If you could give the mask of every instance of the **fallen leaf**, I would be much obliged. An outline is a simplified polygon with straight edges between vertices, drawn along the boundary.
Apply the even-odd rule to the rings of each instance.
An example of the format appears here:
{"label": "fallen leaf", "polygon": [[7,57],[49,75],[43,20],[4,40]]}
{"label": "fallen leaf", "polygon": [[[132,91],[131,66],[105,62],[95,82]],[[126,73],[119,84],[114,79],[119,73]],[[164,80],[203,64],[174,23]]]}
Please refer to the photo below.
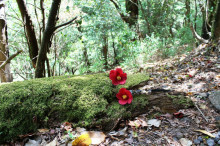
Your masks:
{"label": "fallen leaf", "polygon": [[185,94],[188,96],[191,96],[195,94],[193,92],[189,92]]}
{"label": "fallen leaf", "polygon": [[153,119],[149,120],[147,124],[149,125],[147,126],[152,126],[159,127],[161,123],[161,120],[156,119]]}
{"label": "fallen leaf", "polygon": [[92,142],[90,143],[94,145],[99,145],[101,143],[105,140],[106,136],[103,132],[95,131],[89,131],[88,133],[90,137]]}
{"label": "fallen leaf", "polygon": [[178,113],[173,113],[174,117],[177,118],[183,118],[184,114],[180,112],[176,112]]}
{"label": "fallen leaf", "polygon": [[38,129],[38,132],[43,133],[49,132],[49,129]]}
{"label": "fallen leaf", "polygon": [[121,130],[116,132],[117,131],[113,131],[109,133],[109,135],[114,136],[125,136],[126,134],[127,127],[125,127],[125,128]]}
{"label": "fallen leaf", "polygon": [[84,132],[87,130],[85,128],[77,127],[76,128],[76,132],[80,133],[81,135],[83,131]]}
{"label": "fallen leaf", "polygon": [[143,119],[145,118],[137,118],[137,119],[133,121],[129,121],[128,125],[130,125],[132,127],[144,127],[148,126],[147,122]]}
{"label": "fallen leaf", "polygon": [[47,146],[54,146],[58,145],[58,141],[56,136],[53,141],[46,145]]}
{"label": "fallen leaf", "polygon": [[191,146],[192,145],[192,141],[191,140],[184,138],[182,138],[179,140],[182,146]]}
{"label": "fallen leaf", "polygon": [[204,130],[196,130],[194,131],[200,132],[209,136],[213,138],[215,138],[215,136],[211,134],[211,133]]}
{"label": "fallen leaf", "polygon": [[91,143],[92,142],[90,137],[88,133],[83,134],[81,135],[72,142],[72,146],[89,146]]}
{"label": "fallen leaf", "polygon": [[72,142],[72,146],[79,146],[77,145],[89,146],[90,144],[94,145],[98,145],[104,141],[106,137],[106,136],[103,132],[95,131],[87,131],[81,135]]}
{"label": "fallen leaf", "polygon": [[68,130],[72,130],[72,124],[68,122],[64,122],[61,126],[63,128],[68,131]]}

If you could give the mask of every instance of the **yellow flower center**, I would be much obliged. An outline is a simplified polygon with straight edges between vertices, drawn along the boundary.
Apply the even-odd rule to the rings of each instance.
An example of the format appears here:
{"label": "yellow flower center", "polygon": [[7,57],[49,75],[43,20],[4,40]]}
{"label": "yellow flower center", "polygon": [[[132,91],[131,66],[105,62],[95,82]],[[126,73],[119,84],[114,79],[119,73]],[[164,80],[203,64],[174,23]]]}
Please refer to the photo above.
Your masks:
{"label": "yellow flower center", "polygon": [[127,99],[127,95],[123,95],[122,97],[124,100]]}
{"label": "yellow flower center", "polygon": [[121,77],[119,76],[117,76],[117,80],[121,80]]}

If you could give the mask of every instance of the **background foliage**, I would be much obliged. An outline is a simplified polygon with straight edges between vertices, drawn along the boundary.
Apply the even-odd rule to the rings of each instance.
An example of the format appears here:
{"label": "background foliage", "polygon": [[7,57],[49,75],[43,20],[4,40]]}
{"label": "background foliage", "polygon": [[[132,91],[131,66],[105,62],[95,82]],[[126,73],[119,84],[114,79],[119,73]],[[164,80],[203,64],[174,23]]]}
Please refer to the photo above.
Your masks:
{"label": "background foliage", "polygon": [[[129,27],[121,18],[118,12],[111,1],[107,0],[62,0],[59,16],[58,24],[64,23],[77,15],[77,20],[64,28],[60,29],[55,32],[50,50],[48,54],[51,69],[54,75],[82,74],[90,72],[98,72],[107,70],[104,66],[105,61],[102,52],[103,46],[107,44],[108,50],[108,68],[119,65],[125,68],[137,68],[148,61],[153,61],[171,57],[190,51],[196,44],[196,42],[187,23],[185,0],[161,0],[155,1],[151,0],[143,1],[139,1],[139,13],[138,22],[135,26]],[[17,49],[21,49],[25,52],[11,61],[11,69],[14,74],[14,80],[20,80],[34,78],[34,71],[29,58],[27,42],[22,21],[16,1],[12,0],[7,2],[7,13],[8,35],[10,54],[14,53]],[[27,7],[33,21],[37,36],[40,36],[41,21],[42,17],[40,11],[40,4],[39,0],[26,0]],[[196,27],[197,32],[200,34],[202,29],[202,13],[199,6],[204,4],[204,0],[191,2],[191,7],[190,18]],[[46,19],[49,14],[51,1],[45,0],[44,4],[46,16]],[[125,7],[125,0],[116,1],[119,5],[123,13],[127,15]]]}

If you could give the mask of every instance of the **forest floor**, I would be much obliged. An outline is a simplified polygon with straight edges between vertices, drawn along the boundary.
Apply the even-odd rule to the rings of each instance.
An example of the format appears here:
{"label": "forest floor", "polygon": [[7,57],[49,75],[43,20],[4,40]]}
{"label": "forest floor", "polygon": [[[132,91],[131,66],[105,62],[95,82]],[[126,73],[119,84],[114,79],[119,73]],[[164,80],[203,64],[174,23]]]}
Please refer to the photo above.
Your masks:
{"label": "forest floor", "polygon": [[[114,129],[110,133],[95,132],[89,136],[93,137],[92,144],[116,146],[123,145],[173,145],[178,146],[185,145],[183,146],[198,145],[202,146],[205,145],[220,145],[220,111],[215,108],[209,100],[209,96],[215,92],[219,92],[220,86],[220,57],[218,52],[207,52],[208,45],[201,45],[200,46],[187,55],[183,55],[170,59],[165,60],[161,62],[148,63],[137,72],[143,72],[150,73],[150,80],[141,89],[141,91],[150,91],[154,89],[162,89],[176,91],[185,93],[185,98],[190,98],[194,103],[194,107],[187,109],[182,109],[178,111],[173,110],[173,113],[163,113],[159,107],[155,107],[143,114],[133,119],[120,119]],[[70,123],[66,122],[59,127],[52,129],[39,129],[38,134],[23,136],[23,142],[16,142],[13,144],[30,146],[31,145],[45,145],[49,146],[60,145],[71,145],[71,138],[76,137],[87,130],[83,128],[79,128],[73,129]],[[66,130],[70,131],[72,132],[67,132]]]}

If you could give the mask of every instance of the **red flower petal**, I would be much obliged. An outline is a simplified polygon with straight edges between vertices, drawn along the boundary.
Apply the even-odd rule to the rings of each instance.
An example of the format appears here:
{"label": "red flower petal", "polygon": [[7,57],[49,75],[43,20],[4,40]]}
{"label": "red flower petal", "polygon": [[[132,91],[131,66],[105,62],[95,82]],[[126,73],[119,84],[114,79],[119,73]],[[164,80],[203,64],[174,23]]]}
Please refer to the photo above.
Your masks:
{"label": "red flower petal", "polygon": [[129,101],[126,100],[119,100],[119,104],[124,105]]}
{"label": "red flower petal", "polygon": [[122,98],[123,94],[119,92],[119,93],[116,94],[116,97],[120,100],[124,99]]}
{"label": "red flower petal", "polygon": [[128,100],[128,104],[129,104],[132,102],[133,98],[133,96],[132,98],[128,98],[127,102]]}
{"label": "red flower petal", "polygon": [[184,114],[180,112],[175,112],[177,113],[173,113],[174,117],[179,118],[183,118]]}
{"label": "red flower petal", "polygon": [[116,68],[116,72],[120,74],[123,74],[123,70],[120,68]]}
{"label": "red flower petal", "polygon": [[111,70],[110,73],[109,77],[110,77],[111,80],[114,80],[116,76],[116,71],[115,70]]}

